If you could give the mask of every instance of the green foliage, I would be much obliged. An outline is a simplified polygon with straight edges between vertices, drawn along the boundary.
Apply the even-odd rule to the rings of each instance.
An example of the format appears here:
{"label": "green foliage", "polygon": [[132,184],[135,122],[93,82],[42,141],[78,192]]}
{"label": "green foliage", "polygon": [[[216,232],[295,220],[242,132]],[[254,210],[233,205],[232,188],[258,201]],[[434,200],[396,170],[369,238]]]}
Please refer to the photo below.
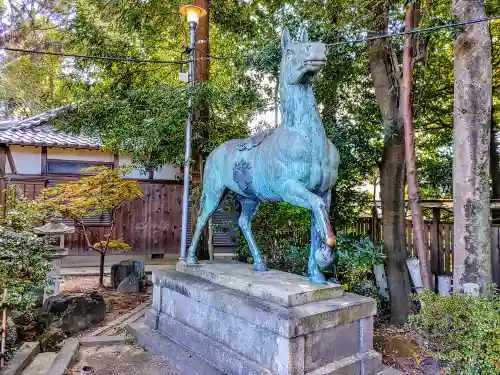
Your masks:
{"label": "green foliage", "polygon": [[164,86],[140,88],[122,93],[109,92],[99,97],[90,97],[79,105],[76,111],[63,114],[57,121],[58,126],[73,132],[82,132],[100,137],[108,150],[117,153],[131,153],[133,165],[145,168],[158,168],[168,163],[183,163],[184,154],[185,126],[189,111],[188,99],[191,94],[193,101],[193,107],[196,108],[203,103],[210,103],[210,119],[208,123],[197,121],[193,125],[192,147],[206,153],[228,139],[245,137],[248,133],[247,122],[249,121],[248,112],[243,107],[251,108],[259,105],[259,101],[252,90],[246,91],[240,83],[234,84],[230,91],[220,90],[210,85],[198,85],[192,90],[185,86]]}
{"label": "green foliage", "polygon": [[0,291],[7,289],[8,295],[4,305],[10,309],[23,310],[28,309],[36,305],[40,295],[46,285],[46,273],[50,270],[51,264],[47,257],[50,251],[44,243],[43,240],[32,233],[27,231],[16,231],[11,228],[0,226],[0,261],[2,265],[0,268]]}
{"label": "green foliage", "polygon": [[54,213],[51,207],[42,205],[39,201],[26,199],[16,187],[15,185],[9,185],[6,192],[7,201],[6,204],[6,211],[4,216],[0,216],[0,225],[8,226],[17,231],[29,230],[33,228],[35,223],[39,223],[44,221],[51,217]]}
{"label": "green foliage", "polygon": [[[259,209],[259,212],[253,221],[253,231],[256,242],[268,267],[285,271],[304,275],[307,274],[307,265],[309,254],[310,232],[310,214],[308,210],[285,203],[275,203],[273,204],[262,204]],[[243,238],[239,243],[235,251],[235,256],[239,261],[252,262],[251,254],[246,242]]]}
{"label": "green foliage", "polygon": [[366,235],[347,234],[337,236],[337,246],[335,249],[335,255],[334,272],[336,281],[344,286],[344,289],[350,292],[374,298],[377,302],[378,308],[378,319],[384,319],[388,309],[388,301],[379,294],[373,272],[373,267],[384,263],[386,256],[383,250],[382,243],[374,244],[372,240]]}
{"label": "green foliage", "polygon": [[477,297],[456,294],[449,297],[443,297],[434,293],[426,292],[419,296],[422,306],[419,314],[410,317],[410,326],[424,338],[439,357],[445,360],[447,364],[446,373],[456,375],[465,375],[486,374],[491,375],[500,374],[500,295],[497,291],[493,298]]}
{"label": "green foliage", "polygon": [[337,269],[337,273],[340,279],[349,280],[350,274],[357,268],[365,268],[369,274],[371,271],[374,265],[383,264],[386,257],[383,251],[382,243],[376,244],[376,246],[369,237],[364,235],[358,235],[351,234],[347,235],[340,235],[337,239],[337,246],[335,249],[335,260]]}

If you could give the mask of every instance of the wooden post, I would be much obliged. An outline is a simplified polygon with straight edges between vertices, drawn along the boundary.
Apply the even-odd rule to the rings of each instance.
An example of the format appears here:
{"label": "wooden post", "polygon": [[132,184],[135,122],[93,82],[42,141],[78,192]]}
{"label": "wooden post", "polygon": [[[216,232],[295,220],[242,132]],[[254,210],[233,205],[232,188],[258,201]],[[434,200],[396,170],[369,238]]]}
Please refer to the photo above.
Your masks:
{"label": "wooden post", "polygon": [[41,173],[42,175],[47,173],[47,153],[48,151],[47,146],[42,146],[41,151]]}
{"label": "wooden post", "polygon": [[442,275],[442,255],[440,241],[440,229],[441,209],[436,206],[433,210],[433,217],[431,231],[431,271],[434,276],[435,282],[437,286],[437,277]]}

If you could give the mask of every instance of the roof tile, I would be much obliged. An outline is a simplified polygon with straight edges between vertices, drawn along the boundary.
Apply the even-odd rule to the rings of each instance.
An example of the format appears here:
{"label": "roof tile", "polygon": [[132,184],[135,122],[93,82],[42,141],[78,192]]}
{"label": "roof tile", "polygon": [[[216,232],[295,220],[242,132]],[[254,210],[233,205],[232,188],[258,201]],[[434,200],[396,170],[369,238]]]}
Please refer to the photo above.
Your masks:
{"label": "roof tile", "polygon": [[102,143],[98,138],[75,134],[67,133],[57,129],[50,121],[59,113],[63,110],[74,109],[74,105],[60,107],[33,117],[21,120],[16,120],[9,122],[4,122],[0,123],[0,143],[22,145],[47,146],[73,147],[90,148],[98,148],[102,147]]}

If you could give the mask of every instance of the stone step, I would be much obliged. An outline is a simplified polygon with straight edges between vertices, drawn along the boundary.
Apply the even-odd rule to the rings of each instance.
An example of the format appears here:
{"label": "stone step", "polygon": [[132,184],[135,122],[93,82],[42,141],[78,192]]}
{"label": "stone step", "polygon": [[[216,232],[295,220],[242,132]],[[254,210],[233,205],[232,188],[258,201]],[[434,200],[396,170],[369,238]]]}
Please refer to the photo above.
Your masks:
{"label": "stone step", "polygon": [[[333,283],[323,284],[312,284],[307,277],[275,270],[269,270],[265,272],[254,272],[250,264],[235,262],[213,262],[207,261],[191,267],[182,262],[177,265],[177,271],[189,274],[222,286],[287,307],[297,306],[317,301],[327,300],[342,296],[343,292],[342,286]],[[161,282],[161,272],[153,272],[153,283]]]}
{"label": "stone step", "polygon": [[347,357],[307,373],[305,375],[340,375],[363,374],[368,374],[372,375],[377,374],[382,367],[381,362],[381,355],[373,350]]}
{"label": "stone step", "polygon": [[38,354],[33,360],[30,364],[22,373],[22,375],[50,375],[48,372],[54,361],[58,353],[52,352],[44,352]]}
{"label": "stone step", "polygon": [[188,375],[227,375],[226,373],[218,369],[200,357],[191,350],[160,333],[151,329],[141,322],[131,323],[124,328],[137,340],[138,344],[150,352],[159,356],[173,365],[180,373]]}

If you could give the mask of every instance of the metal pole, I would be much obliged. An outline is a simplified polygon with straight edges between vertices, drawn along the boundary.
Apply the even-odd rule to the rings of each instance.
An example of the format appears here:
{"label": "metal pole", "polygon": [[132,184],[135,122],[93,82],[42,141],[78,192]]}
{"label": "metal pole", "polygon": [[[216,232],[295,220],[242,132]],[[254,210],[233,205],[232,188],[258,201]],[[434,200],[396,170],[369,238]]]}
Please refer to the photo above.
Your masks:
{"label": "metal pole", "polygon": [[[185,156],[184,173],[184,178],[182,210],[182,228],[181,241],[180,262],[186,262],[187,242],[188,216],[189,204],[189,191],[190,173],[191,151],[191,125],[193,118],[192,99],[190,95],[188,102],[189,110],[188,118],[186,124]],[[188,71],[189,81],[189,87],[193,87],[195,82],[195,54],[196,22],[189,22],[190,34],[190,47]]]}

